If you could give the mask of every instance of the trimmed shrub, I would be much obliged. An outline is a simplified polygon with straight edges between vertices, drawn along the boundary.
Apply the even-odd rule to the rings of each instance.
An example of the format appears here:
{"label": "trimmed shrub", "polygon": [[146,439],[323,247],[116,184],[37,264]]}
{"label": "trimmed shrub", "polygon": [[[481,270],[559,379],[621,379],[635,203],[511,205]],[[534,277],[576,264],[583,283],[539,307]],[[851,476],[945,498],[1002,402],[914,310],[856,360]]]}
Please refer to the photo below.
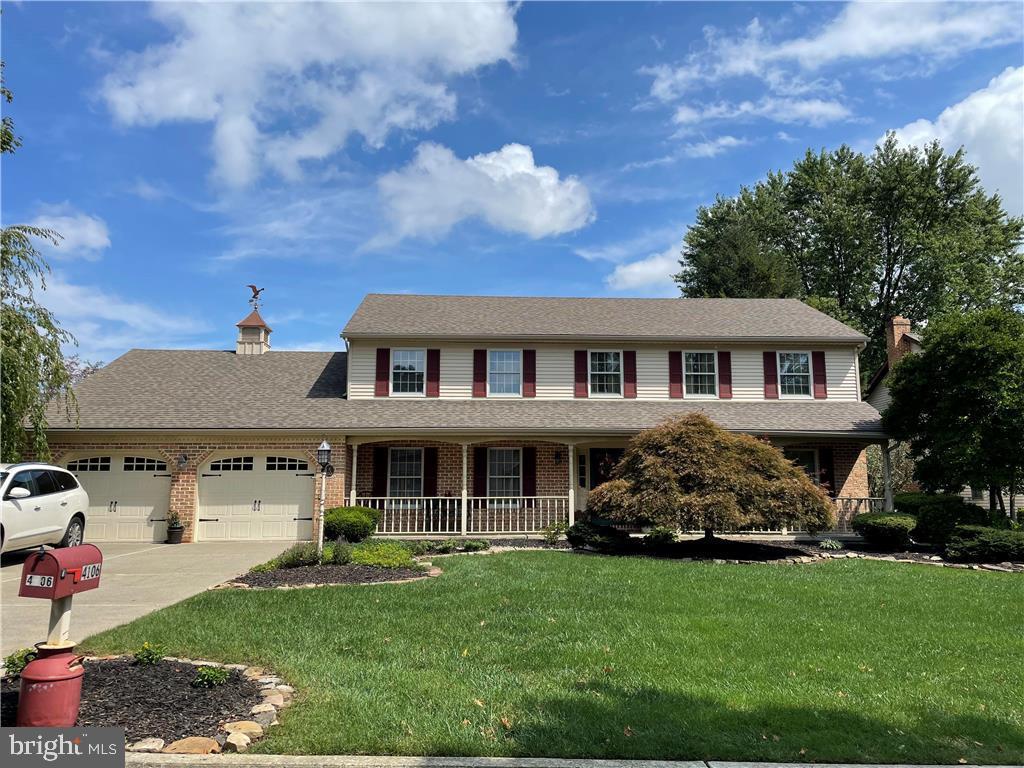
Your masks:
{"label": "trimmed shrub", "polygon": [[335,539],[342,537],[351,542],[360,542],[369,537],[375,531],[379,516],[379,511],[364,507],[336,507],[325,512],[324,521],[324,533],[326,538]]}
{"label": "trimmed shrub", "polygon": [[350,564],[352,557],[353,545],[339,538],[332,546],[329,558],[325,547],[324,562],[336,565],[341,565]]}
{"label": "trimmed shrub", "polygon": [[905,549],[910,543],[910,533],[916,525],[916,519],[910,515],[879,513],[867,513],[855,517],[852,522],[853,529],[863,537],[868,543],[881,549]]}
{"label": "trimmed shrub", "polygon": [[490,548],[490,542],[480,539],[468,539],[462,542],[462,547],[465,552],[474,552],[486,550]]}
{"label": "trimmed shrub", "polygon": [[1002,562],[1007,561],[1020,562],[1024,561],[1024,531],[995,528],[984,526],[967,525],[957,527],[946,548],[946,555],[951,560],[975,562]]}
{"label": "trimmed shrub", "polygon": [[613,552],[626,550],[629,546],[631,540],[629,534],[611,526],[597,525],[588,521],[582,521],[575,524],[568,529],[566,536],[571,546],[575,549],[591,549],[602,552]]}
{"label": "trimmed shrub", "polygon": [[272,562],[275,568],[292,568],[306,566],[317,565],[319,560],[316,542],[302,542],[294,545],[282,553]]}
{"label": "trimmed shrub", "polygon": [[894,497],[895,510],[899,514],[911,515],[918,521],[912,533],[915,540],[928,542],[934,544],[945,544],[951,536],[958,525],[988,525],[992,523],[988,510],[968,502],[958,495],[949,494],[905,493]]}
{"label": "trimmed shrub", "polygon": [[397,542],[379,541],[363,542],[353,547],[351,553],[351,564],[373,566],[383,568],[417,568],[416,564],[409,548]]}

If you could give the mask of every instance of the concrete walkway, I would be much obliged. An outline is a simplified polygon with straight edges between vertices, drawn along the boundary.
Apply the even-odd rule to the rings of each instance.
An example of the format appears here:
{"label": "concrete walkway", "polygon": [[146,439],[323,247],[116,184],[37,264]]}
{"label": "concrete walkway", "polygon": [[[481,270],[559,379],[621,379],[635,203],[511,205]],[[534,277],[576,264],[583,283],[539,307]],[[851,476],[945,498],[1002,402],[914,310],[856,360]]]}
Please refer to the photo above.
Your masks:
{"label": "concrete walkway", "polygon": [[[808,763],[769,763],[702,761],[602,760],[589,759],[434,757],[352,756],[291,756],[235,754],[198,756],[127,753],[127,764],[137,768],[181,768],[185,766],[229,766],[233,768],[807,768]],[[876,764],[815,764],[813,768],[881,768]],[[885,768],[912,768],[908,766],[889,765]],[[1001,768],[1020,768],[1020,766],[1004,766]],[[964,766],[950,766],[945,768],[965,768]],[[939,765],[927,768],[944,768]]]}
{"label": "concrete walkway", "polygon": [[[289,546],[290,542],[210,542],[176,545],[137,543],[98,543],[104,557],[100,587],[75,597],[70,635],[77,640],[130,621],[152,611],[177,602],[246,571],[252,566],[270,559]],[[0,564],[0,651],[3,655],[46,639],[50,601],[17,597],[23,563],[33,549],[4,554]]]}

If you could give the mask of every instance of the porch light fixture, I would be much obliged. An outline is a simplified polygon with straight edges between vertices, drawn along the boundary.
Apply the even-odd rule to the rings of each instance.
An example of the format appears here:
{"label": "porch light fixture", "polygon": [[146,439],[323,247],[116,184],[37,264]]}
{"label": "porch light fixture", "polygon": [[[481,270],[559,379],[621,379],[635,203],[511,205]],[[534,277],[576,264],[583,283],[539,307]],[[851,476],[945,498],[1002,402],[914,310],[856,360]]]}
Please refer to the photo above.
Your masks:
{"label": "porch light fixture", "polygon": [[324,439],[317,449],[317,462],[323,471],[331,462],[332,450],[331,445]]}
{"label": "porch light fixture", "polygon": [[183,452],[178,456],[176,460],[177,466],[179,470],[183,470],[187,467],[188,461],[188,456]]}
{"label": "porch light fixture", "polygon": [[564,459],[564,453],[560,450],[556,450],[553,457],[555,466],[559,466],[563,463]]}

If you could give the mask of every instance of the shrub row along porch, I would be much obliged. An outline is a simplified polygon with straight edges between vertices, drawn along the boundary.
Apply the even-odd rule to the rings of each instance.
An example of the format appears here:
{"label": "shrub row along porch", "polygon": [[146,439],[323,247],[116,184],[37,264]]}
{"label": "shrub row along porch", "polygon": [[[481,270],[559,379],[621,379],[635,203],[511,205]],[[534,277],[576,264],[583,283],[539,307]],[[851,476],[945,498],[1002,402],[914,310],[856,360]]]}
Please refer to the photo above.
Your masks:
{"label": "shrub row along porch", "polygon": [[[556,522],[571,524],[585,514],[588,491],[607,480],[624,450],[624,442],[488,440],[484,442],[422,440],[359,442],[351,445],[348,456],[349,504],[379,509],[378,535],[483,535],[536,533]],[[859,513],[881,511],[883,500],[869,497],[863,444],[850,442],[785,444],[780,446],[828,489],[835,500],[837,524],[832,533],[851,534],[850,520]],[[756,529],[747,533],[796,533],[798,529]]]}

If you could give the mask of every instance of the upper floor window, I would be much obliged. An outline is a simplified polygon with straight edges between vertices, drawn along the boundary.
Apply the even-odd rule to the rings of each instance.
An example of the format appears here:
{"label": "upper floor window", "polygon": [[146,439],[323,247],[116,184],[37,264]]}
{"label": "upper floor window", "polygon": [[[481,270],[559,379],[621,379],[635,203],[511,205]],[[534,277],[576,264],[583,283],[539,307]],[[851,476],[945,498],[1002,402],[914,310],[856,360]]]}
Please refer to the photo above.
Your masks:
{"label": "upper floor window", "polygon": [[684,357],[685,373],[684,377],[685,393],[686,397],[716,397],[718,393],[717,388],[716,353],[712,351],[706,352],[685,352]]}
{"label": "upper floor window", "polygon": [[522,354],[520,350],[488,350],[488,394],[492,396],[521,396],[522,376]]}
{"label": "upper floor window", "polygon": [[425,394],[426,351],[422,349],[411,349],[407,350],[395,349],[392,354],[391,393],[399,395],[421,395]]}
{"label": "upper floor window", "polygon": [[621,351],[590,351],[589,356],[589,371],[590,391],[591,395],[621,395],[623,390]]}
{"label": "upper floor window", "polygon": [[778,352],[779,383],[781,396],[804,397],[811,397],[811,371],[810,354],[806,352]]}

